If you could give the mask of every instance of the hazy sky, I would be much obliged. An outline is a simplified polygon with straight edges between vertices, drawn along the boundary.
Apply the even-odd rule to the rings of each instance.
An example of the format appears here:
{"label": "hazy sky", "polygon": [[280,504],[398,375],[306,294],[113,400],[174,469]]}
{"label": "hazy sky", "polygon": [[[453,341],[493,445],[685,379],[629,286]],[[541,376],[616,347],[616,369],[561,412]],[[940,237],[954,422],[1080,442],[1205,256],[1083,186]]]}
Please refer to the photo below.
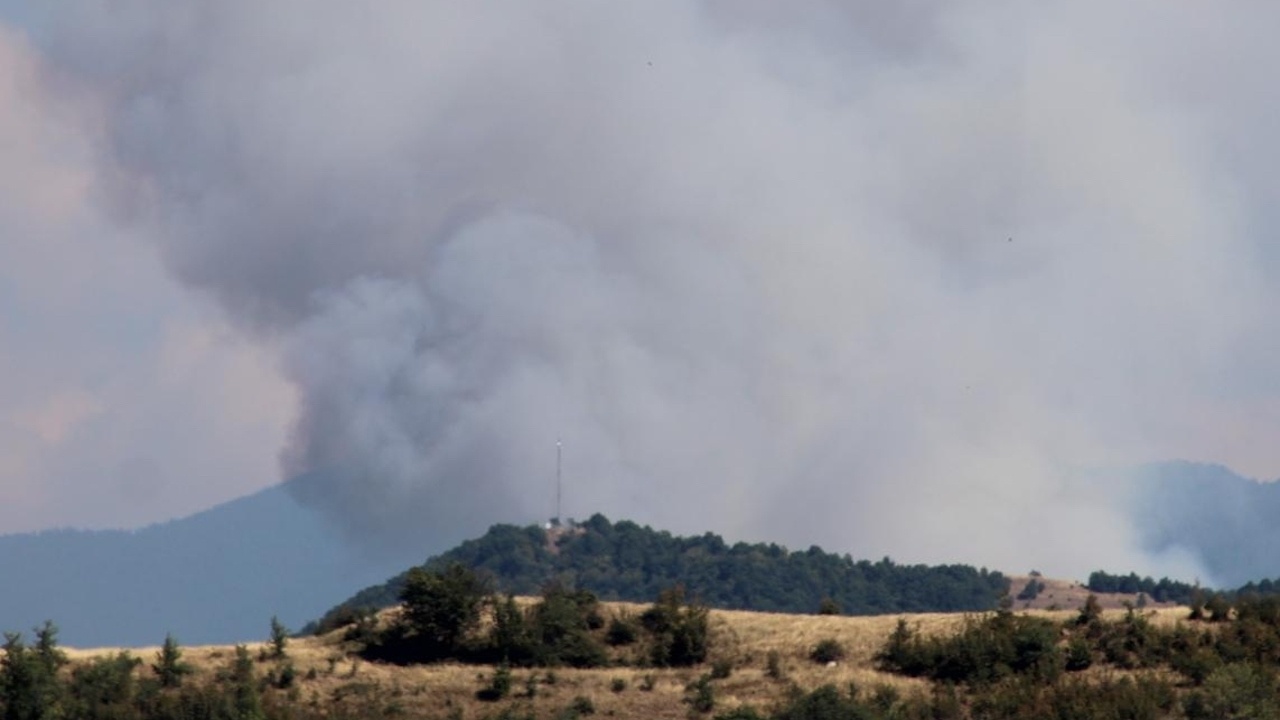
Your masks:
{"label": "hazy sky", "polygon": [[601,512],[661,526],[917,561],[955,560],[1080,574],[1100,564],[1185,574],[1185,559],[1143,557],[1114,491],[1081,492],[1062,479],[1073,469],[1175,458],[1221,461],[1252,477],[1280,476],[1280,299],[1275,295],[1280,96],[1270,75],[1280,55],[1271,38],[1280,8],[1260,1],[1221,9],[1189,2],[1077,3],[1033,10],[1026,2],[408,2],[122,2],[64,2],[38,13],[0,2],[0,533],[59,526],[131,526],[190,512],[299,473],[315,471],[300,496],[368,543],[452,541],[500,520],[526,522],[550,515],[556,437],[565,439],[566,514]]}

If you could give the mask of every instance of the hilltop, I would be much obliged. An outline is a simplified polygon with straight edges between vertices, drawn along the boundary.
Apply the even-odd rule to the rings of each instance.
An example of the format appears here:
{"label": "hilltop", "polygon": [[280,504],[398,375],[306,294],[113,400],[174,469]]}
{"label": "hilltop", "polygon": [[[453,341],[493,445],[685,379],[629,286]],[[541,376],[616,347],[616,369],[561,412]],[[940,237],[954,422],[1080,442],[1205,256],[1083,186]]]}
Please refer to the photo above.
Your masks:
{"label": "hilltop", "polygon": [[[1013,610],[1046,610],[1053,611],[1080,608],[1091,595],[1100,608],[1118,610],[1131,606],[1141,609],[1174,608],[1186,603],[1159,601],[1138,591],[1129,592],[1105,591],[1091,587],[1088,583],[1027,574],[1010,576],[1010,591]],[[1036,589],[1032,593],[1032,583]]]}
{"label": "hilltop", "polygon": [[[815,546],[803,551],[792,551],[776,544],[729,544],[713,533],[684,538],[624,520],[614,523],[598,514],[571,528],[495,525],[486,534],[427,561],[422,567],[437,569],[457,563],[487,575],[501,592],[531,595],[552,581],[590,591],[605,600],[647,601],[664,589],[678,585],[700,601],[716,608],[799,613],[817,612],[824,603],[834,612],[859,615],[904,612],[951,612],[992,610],[1009,588],[1008,579],[999,572],[962,565],[900,565],[887,558],[874,562],[826,552]],[[326,629],[358,610],[386,608],[396,603],[407,573],[401,573],[384,583],[369,587],[329,611],[312,629]]]}

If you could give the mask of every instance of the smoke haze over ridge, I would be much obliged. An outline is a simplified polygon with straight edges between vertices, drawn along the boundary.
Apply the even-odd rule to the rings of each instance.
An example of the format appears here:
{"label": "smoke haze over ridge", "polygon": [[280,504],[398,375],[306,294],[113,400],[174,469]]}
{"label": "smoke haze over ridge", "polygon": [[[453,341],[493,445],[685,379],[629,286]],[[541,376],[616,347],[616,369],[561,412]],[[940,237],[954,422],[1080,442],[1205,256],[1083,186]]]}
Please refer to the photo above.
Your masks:
{"label": "smoke haze over ridge", "polygon": [[1266,34],[1280,10],[1258,3],[1230,15],[1191,3],[1080,4],[1034,12],[1016,3],[652,3],[630,7],[584,3],[256,3],[237,0],[179,5],[81,3],[53,13],[38,50],[52,93],[83,101],[94,153],[91,181],[117,224],[148,237],[174,279],[214,301],[244,341],[275,355],[299,405],[281,455],[282,477],[319,471],[302,496],[364,543],[454,541],[497,521],[550,515],[556,437],[565,439],[567,514],[602,512],[684,532],[701,530],[920,561],[960,560],[1013,570],[1033,565],[1079,576],[1102,563],[1156,574],[1198,572],[1189,557],[1144,554],[1123,501],[1110,487],[1067,480],[1073,469],[1175,457],[1216,458],[1254,475],[1280,476],[1277,313],[1274,248],[1277,93],[1266,76],[1277,53]]}

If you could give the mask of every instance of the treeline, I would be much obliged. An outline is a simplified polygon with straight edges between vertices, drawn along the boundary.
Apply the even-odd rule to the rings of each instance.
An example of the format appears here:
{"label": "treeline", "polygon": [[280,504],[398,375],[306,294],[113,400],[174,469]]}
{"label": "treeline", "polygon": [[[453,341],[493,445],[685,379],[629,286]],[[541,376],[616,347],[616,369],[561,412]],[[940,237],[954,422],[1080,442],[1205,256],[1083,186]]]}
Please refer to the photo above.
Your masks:
{"label": "treeline", "polygon": [[1195,585],[1170,579],[1166,577],[1157,581],[1150,577],[1140,577],[1135,573],[1124,575],[1114,575],[1101,571],[1095,571],[1089,575],[1086,586],[1091,592],[1102,593],[1119,593],[1132,594],[1143,593],[1157,602],[1170,602],[1180,604],[1189,604],[1198,592],[1203,592]]}
{"label": "treeline", "polygon": [[[490,577],[497,591],[522,595],[535,594],[550,582],[588,590],[604,600],[648,601],[665,588],[679,585],[706,606],[774,612],[811,613],[823,609],[854,615],[911,612],[979,611],[992,609],[1008,589],[1008,579],[1000,573],[963,565],[898,565],[887,558],[874,562],[826,552],[815,546],[805,551],[790,551],[776,544],[728,544],[715,534],[681,538],[627,521],[612,523],[599,513],[583,523],[565,530],[554,548],[549,544],[547,532],[536,526],[495,525],[486,534],[426,562],[424,568],[435,571],[457,562]],[[335,608],[303,631],[324,631],[339,626],[357,610],[385,608],[395,604],[407,578],[407,571],[379,586],[368,588]]]}
{"label": "treeline", "polygon": [[1233,590],[1214,591],[1201,588],[1196,584],[1172,580],[1166,577],[1157,581],[1150,577],[1140,577],[1135,573],[1124,575],[1114,575],[1101,571],[1094,571],[1088,578],[1087,586],[1090,591],[1101,593],[1123,593],[1132,594],[1143,593],[1156,601],[1190,605],[1211,595],[1221,595],[1228,599],[1255,596],[1267,596],[1280,594],[1280,580],[1265,579],[1261,581],[1252,581]]}

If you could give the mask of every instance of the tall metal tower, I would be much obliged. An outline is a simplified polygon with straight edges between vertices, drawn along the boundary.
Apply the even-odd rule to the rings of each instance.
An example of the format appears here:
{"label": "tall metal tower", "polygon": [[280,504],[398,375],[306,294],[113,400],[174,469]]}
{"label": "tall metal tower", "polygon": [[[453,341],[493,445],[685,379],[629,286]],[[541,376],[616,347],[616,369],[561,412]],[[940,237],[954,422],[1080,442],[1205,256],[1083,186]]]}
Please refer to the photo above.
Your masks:
{"label": "tall metal tower", "polygon": [[561,521],[562,481],[562,445],[561,440],[557,437],[556,448],[556,503],[555,522],[558,526]]}

